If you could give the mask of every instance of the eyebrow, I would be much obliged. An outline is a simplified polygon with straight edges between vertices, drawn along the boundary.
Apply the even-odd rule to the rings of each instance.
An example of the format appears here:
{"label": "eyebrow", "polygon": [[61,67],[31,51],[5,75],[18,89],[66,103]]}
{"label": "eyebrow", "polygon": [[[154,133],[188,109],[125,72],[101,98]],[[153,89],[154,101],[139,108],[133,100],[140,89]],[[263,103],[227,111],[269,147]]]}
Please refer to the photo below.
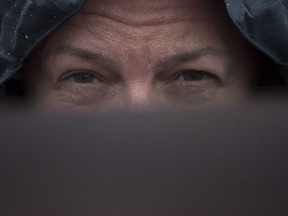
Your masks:
{"label": "eyebrow", "polygon": [[161,59],[157,63],[157,64],[172,63],[184,63],[190,61],[196,61],[196,60],[206,56],[228,56],[228,53],[222,50],[211,47],[206,47],[198,50],[190,51],[173,55],[165,57]]}
{"label": "eyebrow", "polygon": [[53,53],[55,55],[63,54],[67,54],[84,59],[89,60],[100,60],[108,63],[119,64],[111,58],[103,54],[94,52],[91,51],[86,49],[75,47],[68,45],[63,45],[56,48]]}
{"label": "eyebrow", "polygon": [[[168,56],[164,57],[157,61],[155,65],[158,65],[170,63],[184,63],[190,61],[196,61],[196,60],[206,56],[228,56],[227,52],[225,52],[222,50],[211,47],[207,47],[197,50],[189,51]],[[103,61],[109,63],[120,65],[120,63],[105,55],[100,53],[92,52],[92,51],[68,45],[62,45],[60,46],[54,50],[53,54],[55,55],[62,54],[67,54],[78,57],[88,60],[94,60],[92,61],[98,60]]]}

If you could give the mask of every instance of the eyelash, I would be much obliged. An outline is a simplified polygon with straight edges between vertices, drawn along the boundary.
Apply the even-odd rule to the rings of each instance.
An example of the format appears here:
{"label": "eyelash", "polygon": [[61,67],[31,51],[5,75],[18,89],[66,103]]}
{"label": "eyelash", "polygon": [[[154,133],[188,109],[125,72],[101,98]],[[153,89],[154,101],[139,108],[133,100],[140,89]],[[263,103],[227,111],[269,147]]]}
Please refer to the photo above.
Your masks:
{"label": "eyelash", "polygon": [[[177,72],[166,82],[168,88],[170,92],[176,93],[179,92],[190,94],[199,93],[204,91],[210,88],[218,86],[221,86],[223,83],[220,77],[211,73],[204,71],[189,69],[185,69]],[[194,80],[188,81],[184,80],[180,80],[180,77],[184,75],[186,72],[191,73],[196,73],[189,78],[192,78],[193,80],[193,76],[196,75],[196,76],[200,75],[200,79],[198,80]],[[189,77],[191,74],[187,76]]]}
{"label": "eyelash", "polygon": [[[204,71],[188,69],[187,69],[176,72],[170,79],[167,80],[167,84],[172,82],[176,84],[181,85],[188,88],[195,86],[197,86],[200,82],[204,82],[208,79],[210,79],[216,83],[216,84],[221,85],[223,84],[220,78],[217,76],[208,72]],[[73,82],[78,83],[74,80],[72,80],[77,75],[83,75],[83,76],[87,75],[91,76],[92,79],[96,79],[99,84],[105,82],[104,78],[99,74],[95,72],[82,70],[74,71],[76,70],[65,73],[62,77],[61,75],[60,80],[61,82],[65,81],[69,81],[70,78]],[[185,72],[189,76],[185,78],[191,79],[192,77],[192,80],[179,80],[181,76],[185,76]],[[87,85],[93,83],[88,81],[86,84],[84,80],[83,83],[81,81],[77,84],[84,84],[83,86]],[[197,80],[193,80],[195,78]]]}
{"label": "eyelash", "polygon": [[[214,79],[218,84],[221,84],[222,82],[220,78],[218,76],[211,73],[205,71],[189,69],[184,69],[186,70],[181,70],[176,73],[172,77],[168,82],[175,81],[181,81],[178,79],[186,73],[184,72],[195,73],[194,75],[199,75],[204,77],[204,78],[206,77],[210,79]],[[188,82],[192,83],[193,82],[198,82],[202,80],[200,79],[199,81],[195,80],[196,81],[187,81],[183,80],[180,82],[185,82],[189,83]]]}
{"label": "eyelash", "polygon": [[74,71],[69,71],[65,73],[61,76],[59,80],[62,81],[60,82],[66,81],[72,78],[74,77],[72,76],[81,75],[87,75],[92,76],[96,79],[100,81],[98,82],[103,82],[104,80],[104,79],[101,75],[97,73],[92,71],[82,70],[72,70]]}
{"label": "eyelash", "polygon": [[[81,92],[84,90],[96,90],[98,91],[104,87],[103,82],[105,82],[104,78],[99,74],[93,71],[81,70],[72,70],[74,71],[69,71],[65,73],[60,77],[58,82],[61,83],[60,86],[66,85],[67,88],[71,90],[69,91]],[[73,80],[73,76],[80,75],[86,75],[84,74],[94,77],[92,78],[97,80],[98,81],[91,83],[87,83],[83,82],[83,83],[80,82],[78,83]]]}

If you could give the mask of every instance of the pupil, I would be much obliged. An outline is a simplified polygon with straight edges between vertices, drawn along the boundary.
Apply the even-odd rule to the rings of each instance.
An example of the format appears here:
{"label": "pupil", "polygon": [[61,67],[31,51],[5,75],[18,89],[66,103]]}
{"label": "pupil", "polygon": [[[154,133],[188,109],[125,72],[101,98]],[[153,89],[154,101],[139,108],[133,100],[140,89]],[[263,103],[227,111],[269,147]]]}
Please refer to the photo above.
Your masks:
{"label": "pupil", "polygon": [[75,82],[80,83],[92,83],[94,79],[94,77],[92,75],[88,74],[75,74],[73,78]]}
{"label": "pupil", "polygon": [[185,81],[200,81],[204,78],[204,74],[200,72],[191,71],[187,71],[183,73],[182,76],[184,80]]}

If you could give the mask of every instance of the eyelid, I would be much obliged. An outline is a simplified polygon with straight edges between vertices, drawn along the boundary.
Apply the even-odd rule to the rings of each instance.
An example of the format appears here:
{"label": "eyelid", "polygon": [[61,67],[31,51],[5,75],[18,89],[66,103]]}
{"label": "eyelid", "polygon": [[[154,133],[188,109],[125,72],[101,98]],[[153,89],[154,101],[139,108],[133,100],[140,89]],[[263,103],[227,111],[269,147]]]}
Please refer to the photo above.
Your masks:
{"label": "eyelid", "polygon": [[203,74],[208,77],[210,77],[216,80],[217,82],[217,83],[221,84],[223,83],[220,77],[212,73],[205,71],[194,69],[181,69],[183,70],[179,70],[175,73],[168,79],[167,78],[167,82],[177,81],[177,80],[179,77],[180,76],[185,72],[195,72]]}
{"label": "eyelid", "polygon": [[84,74],[88,74],[93,76],[101,82],[104,82],[105,80],[105,78],[100,74],[94,71],[87,70],[83,70],[79,69],[81,70],[74,70],[68,71],[64,73],[60,76],[59,81],[65,81],[72,77],[73,75],[82,74],[82,73]]}

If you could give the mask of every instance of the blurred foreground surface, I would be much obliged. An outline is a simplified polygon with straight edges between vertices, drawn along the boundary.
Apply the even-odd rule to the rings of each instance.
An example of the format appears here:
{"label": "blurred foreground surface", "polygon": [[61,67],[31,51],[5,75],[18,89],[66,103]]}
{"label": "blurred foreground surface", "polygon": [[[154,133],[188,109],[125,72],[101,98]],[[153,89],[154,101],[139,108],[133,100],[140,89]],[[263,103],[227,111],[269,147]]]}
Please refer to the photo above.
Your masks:
{"label": "blurred foreground surface", "polygon": [[0,216],[7,216],[81,216],[95,215],[100,216],[194,216],[263,216],[288,216],[288,103],[276,103],[264,103],[233,109],[184,113],[114,115],[73,117],[63,116],[43,116],[27,114],[2,113],[0,127]]}

